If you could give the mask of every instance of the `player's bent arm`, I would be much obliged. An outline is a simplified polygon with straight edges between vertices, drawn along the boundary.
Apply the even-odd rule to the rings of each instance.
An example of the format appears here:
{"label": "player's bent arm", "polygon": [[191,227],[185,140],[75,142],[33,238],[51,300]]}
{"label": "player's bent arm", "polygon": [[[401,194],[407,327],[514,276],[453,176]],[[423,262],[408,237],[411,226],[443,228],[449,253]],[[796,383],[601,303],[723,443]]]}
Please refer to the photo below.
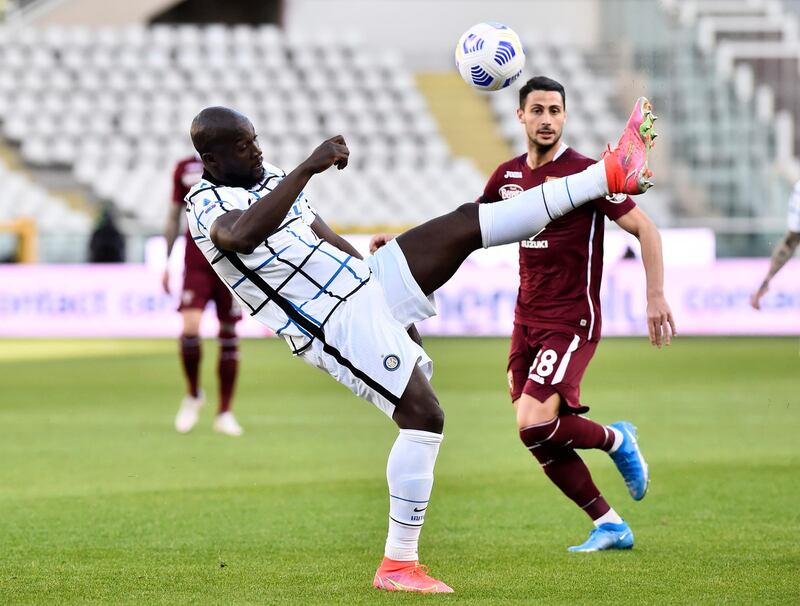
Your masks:
{"label": "player's bent arm", "polygon": [[670,345],[670,336],[676,334],[675,323],[668,303],[664,295],[664,280],[663,257],[661,238],[657,228],[651,219],[639,207],[635,207],[627,213],[616,220],[617,224],[626,231],[637,237],[640,243],[643,265],[645,270],[647,286],[647,314],[648,328],[651,344],[660,347],[663,339],[664,344]]}
{"label": "player's bent arm", "polygon": [[331,229],[318,214],[311,225],[312,229],[320,239],[324,240],[340,250],[350,255],[359,259],[363,259],[362,255],[352,246],[352,244]]}
{"label": "player's bent arm", "polygon": [[657,228],[651,219],[637,206],[615,221],[623,229],[637,238],[640,243],[643,263],[646,274],[648,296],[654,296],[663,295],[663,288],[664,276],[661,238]]}
{"label": "player's bent arm", "polygon": [[245,211],[230,211],[216,220],[212,225],[209,235],[216,246],[222,250],[250,254],[278,228],[295,201],[313,175],[322,172],[334,164],[341,170],[345,167],[350,153],[342,136],[336,136],[325,141],[313,151],[311,155],[296,168],[282,179],[275,189],[255,202]]}

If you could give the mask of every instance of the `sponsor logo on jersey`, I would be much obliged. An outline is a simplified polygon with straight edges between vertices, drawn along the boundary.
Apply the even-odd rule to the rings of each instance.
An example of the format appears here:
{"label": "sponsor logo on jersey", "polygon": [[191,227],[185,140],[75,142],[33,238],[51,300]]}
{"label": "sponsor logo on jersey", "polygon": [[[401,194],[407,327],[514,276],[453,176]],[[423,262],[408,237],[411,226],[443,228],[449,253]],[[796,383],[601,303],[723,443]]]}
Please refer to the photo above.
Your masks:
{"label": "sponsor logo on jersey", "polygon": [[518,195],[524,191],[520,185],[516,184],[505,184],[499,188],[499,194],[503,200],[512,198]]}
{"label": "sponsor logo on jersey", "polygon": [[508,383],[509,389],[512,393],[513,391],[513,373],[510,369],[507,374]]}
{"label": "sponsor logo on jersey", "polygon": [[530,239],[519,242],[523,248],[534,249],[546,249],[549,247],[548,240],[539,240]]}
{"label": "sponsor logo on jersey", "polygon": [[400,360],[398,356],[393,354],[391,354],[384,357],[383,364],[386,370],[391,371],[397,370],[400,366]]}
{"label": "sponsor logo on jersey", "polygon": [[509,178],[522,178],[522,175],[523,176],[521,171],[511,171],[509,170],[505,172],[504,178],[508,179]]}

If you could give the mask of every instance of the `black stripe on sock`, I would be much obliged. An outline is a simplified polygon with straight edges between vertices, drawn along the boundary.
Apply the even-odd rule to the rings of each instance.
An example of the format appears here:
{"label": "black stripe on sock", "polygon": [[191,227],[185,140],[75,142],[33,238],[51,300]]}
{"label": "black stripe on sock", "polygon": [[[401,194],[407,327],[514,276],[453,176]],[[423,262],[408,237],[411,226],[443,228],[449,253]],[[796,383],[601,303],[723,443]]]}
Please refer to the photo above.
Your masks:
{"label": "black stripe on sock", "polygon": [[424,525],[422,523],[418,524],[411,524],[403,522],[400,521],[395,519],[391,516],[389,516],[391,520],[395,522],[404,526],[411,527],[420,527]]}

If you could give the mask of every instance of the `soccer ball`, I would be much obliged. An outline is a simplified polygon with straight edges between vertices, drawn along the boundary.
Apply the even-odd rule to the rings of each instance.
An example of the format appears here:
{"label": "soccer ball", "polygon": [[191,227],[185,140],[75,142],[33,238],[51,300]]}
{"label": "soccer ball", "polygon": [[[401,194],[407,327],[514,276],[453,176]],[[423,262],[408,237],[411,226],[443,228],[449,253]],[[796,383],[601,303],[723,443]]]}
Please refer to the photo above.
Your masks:
{"label": "soccer ball", "polygon": [[480,90],[491,91],[505,88],[520,76],[525,61],[525,57],[521,42],[517,34],[504,24],[494,22],[478,23],[469,29],[461,36],[455,51],[455,61],[461,76],[468,84]]}

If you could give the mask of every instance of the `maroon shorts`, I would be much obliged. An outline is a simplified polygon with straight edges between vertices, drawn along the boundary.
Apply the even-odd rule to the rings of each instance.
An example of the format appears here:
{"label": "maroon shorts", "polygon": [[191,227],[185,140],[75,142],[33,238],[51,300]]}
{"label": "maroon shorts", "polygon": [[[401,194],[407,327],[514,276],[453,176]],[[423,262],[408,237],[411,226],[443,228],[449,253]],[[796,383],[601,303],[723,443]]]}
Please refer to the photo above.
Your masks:
{"label": "maroon shorts", "polygon": [[197,268],[187,265],[185,269],[183,288],[179,307],[179,311],[190,309],[204,310],[208,303],[213,300],[215,304],[218,319],[222,323],[238,322],[242,316],[240,307],[229,290],[215,273],[208,268]]}
{"label": "maroon shorts", "polygon": [[557,392],[562,398],[561,408],[569,412],[582,414],[588,411],[590,407],[580,404],[580,383],[587,367],[595,352],[598,343],[561,332],[545,329],[536,329],[515,323],[512,335],[508,366],[508,376],[511,399],[515,402],[524,392],[542,402]]}

